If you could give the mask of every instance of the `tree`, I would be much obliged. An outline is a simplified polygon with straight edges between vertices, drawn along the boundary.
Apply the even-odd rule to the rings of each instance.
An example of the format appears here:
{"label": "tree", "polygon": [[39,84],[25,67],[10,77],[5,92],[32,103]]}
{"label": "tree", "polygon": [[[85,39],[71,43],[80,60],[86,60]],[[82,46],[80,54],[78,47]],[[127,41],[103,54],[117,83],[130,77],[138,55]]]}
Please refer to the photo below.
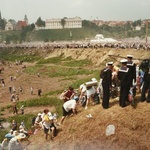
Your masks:
{"label": "tree", "polygon": [[62,20],[61,18],[61,24],[63,28],[64,28],[64,27],[66,23],[66,21],[64,17]]}
{"label": "tree", "polygon": [[45,21],[42,20],[41,17],[39,17],[36,22],[35,24],[39,27],[45,27]]}
{"label": "tree", "polygon": [[83,20],[82,23],[83,27],[90,27],[90,21],[86,20]]}
{"label": "tree", "polygon": [[87,20],[83,20],[82,23],[83,28],[84,27],[97,29],[99,27],[94,23],[92,22]]}
{"label": "tree", "polygon": [[26,39],[26,37],[27,33],[31,32],[35,27],[35,25],[33,24],[30,25],[22,28],[21,34],[20,32],[21,41],[25,41]]}
{"label": "tree", "polygon": [[142,22],[141,19],[136,21],[135,20],[132,24],[134,28],[135,27],[138,26],[136,25],[141,26]]}
{"label": "tree", "polygon": [[5,29],[6,21],[4,19],[0,19],[0,29],[4,30]]}
{"label": "tree", "polygon": [[33,23],[30,25],[31,31],[35,28],[35,24]]}
{"label": "tree", "polygon": [[128,20],[127,22],[124,26],[125,30],[127,30],[127,31],[132,29],[131,24]]}

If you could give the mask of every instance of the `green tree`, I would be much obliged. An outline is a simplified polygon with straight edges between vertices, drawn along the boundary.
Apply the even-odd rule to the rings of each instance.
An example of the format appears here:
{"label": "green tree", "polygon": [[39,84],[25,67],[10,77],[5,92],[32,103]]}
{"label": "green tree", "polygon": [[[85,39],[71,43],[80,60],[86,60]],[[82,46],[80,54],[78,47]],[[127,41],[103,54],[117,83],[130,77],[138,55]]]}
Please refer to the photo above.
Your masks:
{"label": "green tree", "polygon": [[36,22],[35,24],[39,27],[45,27],[45,21],[42,20],[41,17],[39,17]]}
{"label": "green tree", "polygon": [[85,27],[90,27],[90,21],[86,20],[83,20],[82,22],[82,26]]}
{"label": "green tree", "polygon": [[94,23],[92,22],[87,20],[83,20],[82,22],[82,26],[85,27],[87,27],[97,29],[99,27]]}
{"label": "green tree", "polygon": [[134,27],[138,26],[136,25],[141,26],[142,22],[140,18],[139,20],[135,21],[132,23],[133,27]]}
{"label": "green tree", "polygon": [[67,18],[63,18],[62,20],[61,18],[61,24],[64,29],[65,23],[66,25],[66,20],[65,19]]}
{"label": "green tree", "polygon": [[125,30],[127,31],[132,29],[131,24],[128,20],[127,22],[124,26]]}
{"label": "green tree", "polygon": [[20,32],[21,41],[25,41],[26,39],[26,37],[27,33],[31,32],[35,27],[35,25],[33,24],[30,25],[22,28],[21,34]]}
{"label": "green tree", "polygon": [[0,29],[4,30],[5,29],[6,21],[4,19],[0,19]]}
{"label": "green tree", "polygon": [[11,38],[8,34],[5,39],[6,43],[6,44],[10,44],[11,40]]}
{"label": "green tree", "polygon": [[35,29],[35,24],[33,23],[30,25],[31,31]]}

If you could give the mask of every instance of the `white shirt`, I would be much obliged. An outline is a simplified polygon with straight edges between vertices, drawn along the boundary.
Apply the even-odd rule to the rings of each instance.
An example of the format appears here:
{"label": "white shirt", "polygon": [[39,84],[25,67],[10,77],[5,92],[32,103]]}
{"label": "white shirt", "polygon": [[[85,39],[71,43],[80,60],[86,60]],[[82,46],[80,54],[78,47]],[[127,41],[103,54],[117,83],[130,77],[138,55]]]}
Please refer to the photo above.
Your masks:
{"label": "white shirt", "polygon": [[64,109],[68,112],[72,109],[75,109],[76,107],[76,101],[72,99],[73,100],[70,100],[64,103],[63,105]]}
{"label": "white shirt", "polygon": [[21,145],[18,141],[16,137],[12,138],[9,142],[8,146],[8,150],[23,150],[23,147]]}
{"label": "white shirt", "polygon": [[43,119],[42,122],[43,122],[43,126],[45,126],[45,128],[49,129],[51,124],[51,120],[50,122],[48,114],[46,114]]}
{"label": "white shirt", "polygon": [[95,93],[96,93],[96,89],[92,86],[90,89],[86,90],[87,94],[87,98],[90,98],[91,95]]}

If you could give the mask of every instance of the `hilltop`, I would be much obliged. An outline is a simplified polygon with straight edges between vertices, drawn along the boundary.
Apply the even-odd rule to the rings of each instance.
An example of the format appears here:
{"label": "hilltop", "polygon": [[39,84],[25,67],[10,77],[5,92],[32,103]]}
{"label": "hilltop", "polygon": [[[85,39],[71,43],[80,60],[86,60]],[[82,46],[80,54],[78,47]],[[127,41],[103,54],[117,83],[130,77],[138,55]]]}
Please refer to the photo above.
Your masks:
{"label": "hilltop", "polygon": [[[59,150],[74,150],[72,149],[79,150],[114,150],[118,149],[123,150],[127,149],[130,150],[138,150],[136,149],[148,150],[150,146],[149,142],[150,132],[149,126],[150,126],[149,122],[150,104],[143,102],[144,103],[139,102],[140,93],[138,93],[136,97],[137,106],[134,108],[130,105],[124,108],[119,107],[117,99],[110,99],[110,109],[104,110],[100,104],[94,106],[90,106],[86,111],[82,107],[78,107],[78,113],[76,116],[68,117],[62,126],[57,126],[58,130],[58,134],[52,142],[51,140],[45,141],[43,131],[39,131],[36,135],[33,135],[28,139],[32,142],[27,146],[29,150],[45,149],[50,150],[50,149]],[[76,60],[82,60],[89,59],[92,63],[83,67],[89,70],[95,70],[97,73],[96,77],[98,80],[100,69],[105,66],[105,63],[109,61],[113,61],[117,66],[121,64],[119,62],[122,57],[126,57],[127,54],[130,54],[134,56],[134,59],[142,59],[150,57],[150,51],[130,49],[125,49],[101,48],[99,49],[56,49],[48,52],[48,53],[41,51],[40,52],[42,56],[44,52],[45,59],[56,57],[60,56],[67,59],[71,57]],[[43,66],[42,70],[39,70],[41,75],[40,79],[36,74],[29,74],[25,72],[21,74],[17,75],[17,79],[13,82],[17,88],[21,84],[24,89],[24,93],[20,97],[20,101],[29,100],[30,98],[37,97],[37,90],[39,87],[42,88],[43,94],[52,91],[60,90],[61,91],[65,88],[70,84],[72,84],[72,80],[63,80],[64,77],[49,77],[41,74],[48,70]],[[0,99],[1,107],[6,106],[10,104],[8,89],[9,77],[12,75],[16,75],[16,71],[20,69],[20,66],[13,65],[13,67],[11,68],[6,67],[3,74],[1,74],[1,77],[6,78],[6,87],[1,88],[1,95]],[[40,107],[32,107],[26,108],[25,113],[32,113],[36,114],[41,111],[46,107],[42,106]],[[106,136],[105,133],[106,127],[111,124],[112,124],[116,127],[115,134],[110,136]],[[29,87],[32,85],[35,89],[35,93],[32,97],[30,94]],[[87,75],[77,75],[79,76],[74,76],[73,81],[76,81],[75,77],[82,79],[87,78]],[[13,115],[7,110],[3,113],[5,118],[12,116]],[[27,68],[31,66],[35,66],[36,62],[32,63],[24,63]],[[85,116],[88,114],[92,114],[93,118],[90,119]],[[56,111],[56,107],[50,107],[50,111]],[[110,57],[110,55],[115,55],[115,57]],[[93,76],[88,75],[90,79]],[[60,119],[58,117],[58,122]],[[55,66],[56,64],[52,64]]]}

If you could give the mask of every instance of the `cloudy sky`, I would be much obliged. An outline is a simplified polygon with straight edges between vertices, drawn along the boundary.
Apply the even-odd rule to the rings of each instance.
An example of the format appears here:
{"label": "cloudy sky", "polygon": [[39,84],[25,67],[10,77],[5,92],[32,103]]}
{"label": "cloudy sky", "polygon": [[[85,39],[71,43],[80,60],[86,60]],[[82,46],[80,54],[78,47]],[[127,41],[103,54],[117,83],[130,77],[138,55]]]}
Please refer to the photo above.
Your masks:
{"label": "cloudy sky", "polygon": [[70,18],[77,16],[81,17],[81,19],[91,20],[96,19],[108,21],[111,20],[119,20],[124,21],[131,20],[135,21],[139,19],[150,19],[150,0],[0,0],[0,9],[2,18],[8,19],[23,20],[26,13],[30,24],[31,23],[35,23],[38,18],[41,17],[45,22],[45,19],[57,18],[61,18],[65,17]]}

